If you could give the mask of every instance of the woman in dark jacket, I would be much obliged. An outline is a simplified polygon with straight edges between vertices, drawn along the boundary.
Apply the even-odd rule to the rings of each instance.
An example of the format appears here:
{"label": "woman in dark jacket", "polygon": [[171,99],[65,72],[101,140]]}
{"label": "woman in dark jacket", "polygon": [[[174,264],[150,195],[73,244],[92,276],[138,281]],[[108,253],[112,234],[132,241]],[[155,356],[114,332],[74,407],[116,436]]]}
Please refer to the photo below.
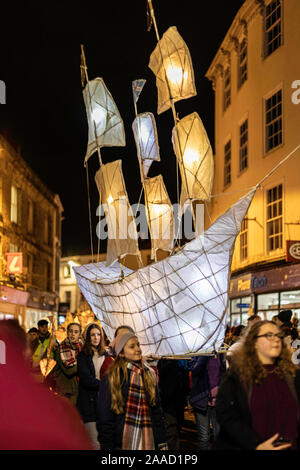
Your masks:
{"label": "woman in dark jacket", "polygon": [[155,372],[145,363],[141,363],[142,355],[138,340],[134,333],[128,332],[117,336],[112,344],[116,359],[105,378],[100,383],[97,426],[99,434],[98,434],[102,450],[144,450],[167,449],[163,413],[159,401]]}
{"label": "woman in dark jacket", "polygon": [[98,324],[93,323],[87,326],[85,337],[86,337],[83,349],[79,354],[77,358],[77,363],[79,382],[77,406],[93,444],[95,449],[100,449],[97,435],[96,422],[96,414],[100,381],[106,373],[109,367],[113,362],[113,358],[109,356],[104,347],[104,337],[102,329]]}
{"label": "woman in dark jacket", "polygon": [[300,381],[299,372],[292,363],[290,354],[283,340],[283,334],[277,325],[271,321],[259,321],[253,324],[245,336],[237,353],[233,353],[231,364],[220,386],[216,402],[216,412],[220,430],[214,449],[261,450],[270,450],[299,449],[299,425]]}

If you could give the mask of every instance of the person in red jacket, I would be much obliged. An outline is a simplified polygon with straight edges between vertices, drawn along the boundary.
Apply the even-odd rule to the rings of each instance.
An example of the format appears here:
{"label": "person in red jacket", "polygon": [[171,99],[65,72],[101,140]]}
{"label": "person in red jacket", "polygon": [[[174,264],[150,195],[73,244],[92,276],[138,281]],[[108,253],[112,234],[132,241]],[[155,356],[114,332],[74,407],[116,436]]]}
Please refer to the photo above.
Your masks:
{"label": "person in red jacket", "polygon": [[78,412],[66,399],[53,394],[44,384],[36,383],[30,372],[29,364],[30,352],[25,333],[16,320],[2,320],[0,324],[0,341],[1,345],[0,370],[0,450],[91,450],[92,446]]}

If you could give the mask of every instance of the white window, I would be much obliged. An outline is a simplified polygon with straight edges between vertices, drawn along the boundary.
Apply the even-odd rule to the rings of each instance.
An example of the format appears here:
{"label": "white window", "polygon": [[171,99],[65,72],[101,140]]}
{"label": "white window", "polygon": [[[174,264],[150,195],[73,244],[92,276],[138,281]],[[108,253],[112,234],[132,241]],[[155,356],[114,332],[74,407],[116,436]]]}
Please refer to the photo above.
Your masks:
{"label": "white window", "polygon": [[266,144],[266,153],[276,147],[282,144],[282,90],[280,89],[269,98],[265,100],[265,106]]}
{"label": "white window", "polygon": [[245,120],[240,127],[239,131],[240,135],[240,140],[239,159],[239,166],[240,172],[247,168],[248,168],[248,120]]}
{"label": "white window", "polygon": [[223,107],[224,111],[227,109],[231,102],[231,80],[230,67],[227,67],[224,72],[224,88]]}
{"label": "white window", "polygon": [[271,189],[267,190],[267,248],[269,252],[277,249],[281,249],[283,245],[283,211],[282,207],[283,203],[283,197],[282,184],[281,184]]}
{"label": "white window", "polygon": [[228,186],[231,182],[231,140],[229,140],[226,144],[224,148],[224,187]]}
{"label": "white window", "polygon": [[281,0],[272,0],[265,8],[265,57],[266,57],[273,53],[276,49],[280,47],[282,43],[282,24],[281,20],[282,16],[282,9]]}
{"label": "white window", "polygon": [[11,188],[11,217],[10,215],[11,222],[18,223],[18,190],[16,186],[12,185]]}
{"label": "white window", "polygon": [[238,74],[239,80],[238,79],[239,89],[247,79],[247,41],[245,37],[239,45],[239,72]]}
{"label": "white window", "polygon": [[71,268],[69,264],[65,264],[63,270],[63,272],[64,278],[68,278],[71,277]]}

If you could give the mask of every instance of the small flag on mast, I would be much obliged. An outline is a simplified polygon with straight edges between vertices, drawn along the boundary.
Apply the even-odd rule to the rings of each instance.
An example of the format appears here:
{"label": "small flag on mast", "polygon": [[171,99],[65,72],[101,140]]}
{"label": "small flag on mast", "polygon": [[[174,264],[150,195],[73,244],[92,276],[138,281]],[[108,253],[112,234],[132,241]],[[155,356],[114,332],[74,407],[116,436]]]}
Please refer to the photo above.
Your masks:
{"label": "small flag on mast", "polygon": [[146,81],[145,79],[139,79],[132,82],[133,97],[135,105],[136,104],[139,98],[139,96],[141,92]]}

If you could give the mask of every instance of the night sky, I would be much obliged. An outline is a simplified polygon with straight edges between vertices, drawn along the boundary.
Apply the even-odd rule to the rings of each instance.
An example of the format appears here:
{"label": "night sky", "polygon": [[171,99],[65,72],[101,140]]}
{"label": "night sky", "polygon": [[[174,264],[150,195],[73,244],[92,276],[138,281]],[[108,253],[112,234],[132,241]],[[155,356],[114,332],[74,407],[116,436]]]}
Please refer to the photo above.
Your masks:
{"label": "night sky", "polygon": [[[138,112],[153,112],[156,118],[160,148],[161,162],[154,162],[148,176],[163,175],[172,203],[176,202],[176,162],[171,143],[173,121],[171,109],[157,116],[157,93],[154,75],[148,67],[149,58],[156,45],[156,38],[154,28],[147,32],[146,9],[146,0],[87,1],[19,1],[1,2],[0,55],[0,79],[6,82],[7,104],[0,106],[0,130],[15,146],[19,145],[24,159],[52,191],[59,194],[64,208],[64,219],[62,223],[63,255],[90,253],[90,243],[86,175],[83,163],[87,142],[87,124],[80,80],[80,44],[84,44],[88,69],[89,78],[102,77],[113,97],[124,121],[126,136],[126,147],[103,148],[101,152],[103,163],[121,158],[130,204],[137,203],[140,194],[141,185],[135,144],[131,126],[135,116],[132,97],[131,82],[138,78],[148,79],[138,102]],[[196,97],[176,103],[176,108],[180,118],[194,111],[198,112],[214,145],[214,97],[211,84],[204,76],[237,12],[244,0],[230,0],[215,3],[201,0],[153,0],[160,37],[171,26],[176,26],[190,50],[194,68],[197,93]],[[94,232],[97,223],[96,210],[99,195],[93,177],[99,167],[97,154],[89,159],[92,214]]]}

